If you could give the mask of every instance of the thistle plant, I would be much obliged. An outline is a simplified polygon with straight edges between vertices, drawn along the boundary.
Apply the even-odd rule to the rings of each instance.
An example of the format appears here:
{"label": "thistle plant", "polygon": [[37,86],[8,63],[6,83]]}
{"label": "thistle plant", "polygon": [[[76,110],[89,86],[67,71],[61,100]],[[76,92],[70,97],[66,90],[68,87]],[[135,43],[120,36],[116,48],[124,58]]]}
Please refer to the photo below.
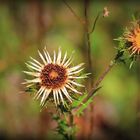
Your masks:
{"label": "thistle plant", "polygon": [[[65,0],[64,2],[69,9],[72,13],[84,27],[86,36],[87,51],[88,57],[88,69],[91,69],[91,71],[85,72],[85,74],[82,73],[84,67],[84,63],[79,64],[73,67],[74,62],[72,56],[68,58],[67,52],[63,54],[59,47],[57,54],[55,49],[53,54],[48,52],[46,48],[38,52],[38,53],[42,61],[30,57],[31,61],[26,64],[29,69],[28,71],[22,71],[26,74],[32,77],[31,79],[25,79],[24,85],[25,83],[28,90],[26,91],[31,92],[30,89],[33,89],[34,98],[40,101],[41,108],[49,107],[51,103],[57,110],[51,119],[55,120],[57,122],[57,126],[56,130],[58,134],[63,136],[63,138],[68,140],[75,139],[75,134],[77,130],[74,121],[74,116],[84,115],[84,110],[89,107],[92,103],[94,98],[96,94],[101,88],[101,83],[105,77],[115,65],[121,62],[126,63],[127,60],[129,60],[131,69],[132,65],[136,60],[140,53],[140,22],[138,18],[131,24],[133,25],[131,29],[126,28],[123,34],[118,38],[114,40],[118,40],[118,45],[116,48],[116,54],[107,67],[97,80],[93,84],[92,73],[92,58],[90,49],[91,49],[90,35],[93,33],[96,27],[96,24],[100,17],[108,17],[110,12],[109,12],[107,7],[100,11],[94,21],[90,31],[87,10],[88,5],[86,0],[85,1],[85,15],[84,19],[80,18],[74,11],[69,4]],[[83,79],[88,82],[90,86],[87,87],[79,82],[79,79]]]}

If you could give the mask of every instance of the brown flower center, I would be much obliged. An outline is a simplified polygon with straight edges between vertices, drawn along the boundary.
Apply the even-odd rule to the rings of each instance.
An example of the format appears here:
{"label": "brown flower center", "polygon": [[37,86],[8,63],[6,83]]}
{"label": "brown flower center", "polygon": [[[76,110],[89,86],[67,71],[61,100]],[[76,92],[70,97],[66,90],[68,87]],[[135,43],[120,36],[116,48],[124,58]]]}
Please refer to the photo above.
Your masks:
{"label": "brown flower center", "polygon": [[57,89],[55,88],[60,88],[66,83],[67,77],[67,73],[66,69],[61,66],[60,66],[56,64],[49,64],[45,66],[41,73],[41,77],[40,75],[41,81],[41,85],[44,86],[48,88]]}
{"label": "brown flower center", "polygon": [[53,70],[49,73],[50,80],[51,79],[55,79],[59,76],[57,72]]}

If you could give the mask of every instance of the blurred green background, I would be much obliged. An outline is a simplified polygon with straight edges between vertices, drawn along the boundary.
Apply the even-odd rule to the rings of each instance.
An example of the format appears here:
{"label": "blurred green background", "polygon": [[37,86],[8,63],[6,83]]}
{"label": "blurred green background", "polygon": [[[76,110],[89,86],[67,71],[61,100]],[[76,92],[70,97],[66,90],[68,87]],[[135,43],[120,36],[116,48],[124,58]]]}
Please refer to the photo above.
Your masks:
{"label": "blurred green background", "polygon": [[[33,56],[34,58],[38,58],[37,49],[42,50],[46,45],[49,52],[52,53],[55,48],[56,51],[60,45],[63,52],[68,51],[69,56],[74,49],[75,51],[74,59],[75,58],[74,64],[77,64],[81,62],[85,62],[87,66],[86,47],[84,32],[84,30],[82,26],[73,15],[63,1],[32,1],[17,0],[13,1],[6,1],[4,2],[0,1],[0,133],[1,137],[31,136],[32,138],[41,137],[49,138],[48,134],[50,129],[54,128],[55,125],[50,118],[47,110],[40,112],[40,110],[37,102],[32,100],[31,96],[24,93],[24,87],[21,83],[25,80],[25,75],[21,72],[27,69],[24,63],[29,60],[29,56]],[[134,65],[131,70],[130,70],[128,65],[118,64],[120,65],[115,66],[102,83],[103,86],[95,100],[94,105],[94,126],[93,133],[95,138],[101,140],[108,139],[131,139],[135,140],[140,138],[140,89],[139,85],[140,81],[140,64],[138,60]],[[115,54],[115,47],[117,46],[117,42],[113,40],[121,35],[125,26],[129,26],[132,19],[132,14],[137,11],[140,11],[140,1],[93,1],[91,0],[88,11],[90,22],[92,24],[99,11],[102,11],[105,6],[110,10],[109,17],[103,18],[102,15],[97,23],[95,32],[91,36],[91,50],[93,65],[93,76],[95,81],[109,63]],[[71,1],[69,0],[68,3],[80,17],[84,17],[83,1]],[[88,125],[88,122],[83,125]]]}

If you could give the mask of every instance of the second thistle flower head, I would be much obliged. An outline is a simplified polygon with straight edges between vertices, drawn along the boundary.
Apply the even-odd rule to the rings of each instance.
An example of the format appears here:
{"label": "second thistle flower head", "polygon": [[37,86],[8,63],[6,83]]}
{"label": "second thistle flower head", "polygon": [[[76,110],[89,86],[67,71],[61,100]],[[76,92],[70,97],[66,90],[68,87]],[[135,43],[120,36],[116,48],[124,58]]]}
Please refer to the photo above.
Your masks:
{"label": "second thistle flower head", "polygon": [[70,67],[70,66],[72,62],[72,55],[68,60],[67,57],[67,52],[62,59],[62,56],[60,48],[57,56],[54,50],[53,58],[52,59],[45,47],[44,51],[43,49],[43,53],[40,53],[40,51],[38,51],[40,57],[42,61],[43,62],[40,62],[35,59],[31,57],[31,60],[33,60],[28,62],[30,63],[26,63],[27,67],[33,70],[34,71],[24,71],[24,73],[25,73],[32,76],[34,78],[30,80],[27,80],[26,78],[26,82],[23,83],[28,85],[27,86],[38,84],[39,84],[39,88],[35,95],[35,99],[40,99],[40,105],[44,105],[48,99],[53,97],[54,103],[55,101],[56,106],[62,103],[64,105],[66,100],[69,100],[71,103],[73,99],[70,95],[73,91],[73,94],[77,93],[78,94],[83,94],[76,89],[77,86],[81,87],[85,87],[75,81],[76,79],[85,78],[87,77],[85,76],[79,76],[79,73],[83,70],[82,65],[83,67],[83,63],[80,64],[76,66]]}
{"label": "second thistle flower head", "polygon": [[124,38],[128,44],[128,48],[131,52],[131,54],[134,54],[139,55],[140,53],[140,25],[139,21],[135,21],[133,24],[133,27],[129,30],[124,33]]}
{"label": "second thistle flower head", "polygon": [[116,55],[115,60],[119,62],[128,63],[130,64],[129,68],[131,68],[134,63],[137,59],[140,54],[140,20],[138,20],[134,19],[132,23],[132,26],[128,28],[125,28],[124,33],[123,31],[123,35],[116,39],[115,40],[119,41],[119,43],[117,49],[118,50]]}

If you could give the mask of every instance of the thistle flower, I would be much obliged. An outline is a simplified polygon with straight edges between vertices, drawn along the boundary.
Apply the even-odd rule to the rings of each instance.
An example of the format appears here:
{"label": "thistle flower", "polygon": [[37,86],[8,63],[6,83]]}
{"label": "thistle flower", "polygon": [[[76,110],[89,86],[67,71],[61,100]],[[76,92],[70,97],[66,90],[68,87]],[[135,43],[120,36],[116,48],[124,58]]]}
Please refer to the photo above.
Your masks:
{"label": "thistle flower", "polygon": [[50,55],[46,49],[46,47],[43,51],[43,53],[40,53],[40,51],[38,51],[40,57],[42,61],[42,63],[31,57],[30,57],[32,61],[28,61],[30,62],[26,63],[27,67],[33,70],[34,71],[22,71],[25,73],[29,75],[34,77],[33,79],[29,80],[26,79],[26,82],[23,83],[28,85],[27,86],[27,87],[31,86],[35,84],[39,84],[39,89],[36,93],[34,97],[36,99],[41,99],[40,104],[41,105],[43,106],[46,102],[48,98],[53,98],[54,101],[56,106],[60,104],[61,102],[64,106],[66,100],[68,99],[68,101],[72,102],[73,99],[72,98],[70,95],[71,92],[79,94],[83,94],[74,87],[80,86],[78,87],[85,87],[75,81],[77,79],[86,78],[86,76],[78,76],[81,71],[83,70],[82,65],[83,67],[83,63],[80,64],[76,66],[70,67],[70,66],[72,62],[72,54],[71,56],[68,60],[67,57],[67,51],[65,54],[63,60],[62,57],[60,48],[58,51],[58,55],[57,56],[54,50],[53,59],[50,56]]}
{"label": "thistle flower", "polygon": [[132,56],[134,54],[139,55],[140,53],[140,26],[138,22],[136,22],[131,30],[126,31],[124,35],[124,40],[125,38],[127,45],[128,43],[128,48],[132,53],[131,52]]}

